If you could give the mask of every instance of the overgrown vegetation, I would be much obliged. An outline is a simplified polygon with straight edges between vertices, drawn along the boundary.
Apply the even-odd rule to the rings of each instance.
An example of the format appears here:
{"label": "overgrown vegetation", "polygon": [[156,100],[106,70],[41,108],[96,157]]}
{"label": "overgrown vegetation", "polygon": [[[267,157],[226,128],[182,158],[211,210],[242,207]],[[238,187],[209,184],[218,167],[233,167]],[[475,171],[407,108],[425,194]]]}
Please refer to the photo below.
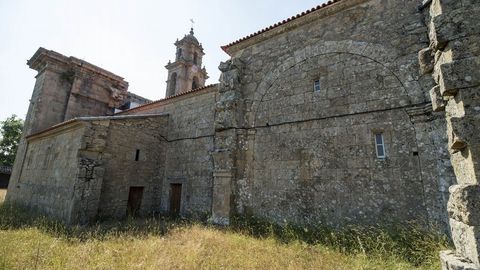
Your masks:
{"label": "overgrown vegetation", "polygon": [[398,229],[393,232],[376,228],[351,228],[341,231],[335,231],[326,228],[302,229],[290,225],[278,226],[254,218],[236,218],[232,226],[225,228],[216,227],[201,223],[194,223],[158,217],[141,220],[128,220],[121,222],[108,222],[87,227],[66,227],[59,223],[16,207],[0,204],[0,269],[439,269],[438,252],[448,244],[442,236],[422,232],[414,227]]}
{"label": "overgrown vegetation", "polygon": [[387,228],[376,226],[348,226],[339,231],[326,226],[321,226],[305,228],[299,227],[286,223],[282,225],[278,225],[259,219],[252,217],[238,217],[234,219],[233,226],[234,230],[257,237],[273,237],[283,243],[290,243],[296,241],[304,242],[310,245],[327,247],[337,252],[345,254],[361,254],[382,260],[398,260],[407,262],[413,266],[420,266],[435,265],[438,261],[438,251],[449,246],[449,241],[447,237],[439,233],[429,232],[422,230],[417,224],[405,224]]}
{"label": "overgrown vegetation", "polygon": [[22,119],[18,118],[14,113],[4,121],[0,121],[0,165],[13,166],[18,145],[20,141],[22,131],[24,123]]}

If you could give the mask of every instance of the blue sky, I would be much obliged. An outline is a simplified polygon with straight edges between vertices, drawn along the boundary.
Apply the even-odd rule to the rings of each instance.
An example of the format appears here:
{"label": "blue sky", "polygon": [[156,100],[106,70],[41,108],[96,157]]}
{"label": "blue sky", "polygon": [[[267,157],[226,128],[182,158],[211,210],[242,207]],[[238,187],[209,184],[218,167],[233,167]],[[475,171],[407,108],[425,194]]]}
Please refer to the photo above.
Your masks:
{"label": "blue sky", "polygon": [[219,77],[218,64],[230,58],[219,47],[310,8],[327,1],[321,0],[288,1],[284,0],[252,0],[236,1],[214,0],[193,1],[115,0],[83,0],[79,1],[61,0],[0,0],[0,121],[12,114],[25,118],[34,84],[36,72],[27,67],[26,62],[40,46],[53,50],[68,56],[74,56],[106,69],[126,79],[130,83],[129,90],[137,94],[154,100],[164,97],[166,76],[165,64],[174,57],[175,51],[173,42],[189,32],[191,17],[195,22],[195,35],[203,45],[206,54],[203,61],[211,78],[206,83],[216,83]]}

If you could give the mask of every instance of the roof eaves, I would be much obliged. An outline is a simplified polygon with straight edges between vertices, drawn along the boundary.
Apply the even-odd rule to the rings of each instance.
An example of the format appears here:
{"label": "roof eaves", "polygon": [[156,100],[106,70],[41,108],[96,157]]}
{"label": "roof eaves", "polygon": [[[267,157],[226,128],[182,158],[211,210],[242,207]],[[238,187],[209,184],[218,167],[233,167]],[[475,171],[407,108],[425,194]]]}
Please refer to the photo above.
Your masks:
{"label": "roof eaves", "polygon": [[140,105],[140,106],[129,109],[117,113],[114,115],[119,115],[127,112],[131,112],[145,107],[168,100],[178,97],[193,93],[199,92],[199,91],[207,89],[213,87],[215,87],[219,84],[211,84],[206,86],[194,89],[184,92],[174,95],[161,99],[144,104]]}

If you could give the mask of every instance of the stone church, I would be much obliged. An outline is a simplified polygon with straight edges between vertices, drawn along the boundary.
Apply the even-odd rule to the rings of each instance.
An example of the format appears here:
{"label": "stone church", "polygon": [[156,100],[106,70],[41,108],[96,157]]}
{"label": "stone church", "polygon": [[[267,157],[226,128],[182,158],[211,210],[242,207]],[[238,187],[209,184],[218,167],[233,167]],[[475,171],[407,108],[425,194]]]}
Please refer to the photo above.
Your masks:
{"label": "stone church", "polygon": [[458,250],[442,252],[443,269],[479,269],[480,242],[479,173],[480,140],[478,136],[480,112],[480,3],[476,0],[427,0],[423,1],[383,0],[335,0],[313,8],[222,47],[231,58],[218,66],[222,73],[218,84],[204,85],[208,75],[202,64],[204,50],[192,31],[174,43],[176,48],[175,58],[165,66],[168,71],[166,95],[162,100],[151,101],[129,92],[127,83],[122,77],[82,60],[41,48],[26,63],[38,72],[25,124],[24,136],[19,147],[7,195],[7,201],[36,209],[67,223],[88,223],[100,219],[120,219],[128,215],[169,214],[208,219],[215,223],[228,224],[232,215],[251,215],[275,222],[340,227],[347,225],[400,224],[413,221],[427,228],[449,231]]}

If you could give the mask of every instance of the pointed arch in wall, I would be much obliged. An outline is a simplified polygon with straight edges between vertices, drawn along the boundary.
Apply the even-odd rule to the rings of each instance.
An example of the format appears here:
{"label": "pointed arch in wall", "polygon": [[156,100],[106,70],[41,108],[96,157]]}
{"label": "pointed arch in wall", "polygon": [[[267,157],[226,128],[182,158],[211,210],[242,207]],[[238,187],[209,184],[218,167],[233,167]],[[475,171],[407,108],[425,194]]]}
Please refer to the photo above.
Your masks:
{"label": "pointed arch in wall", "polygon": [[[278,65],[264,76],[264,78],[257,87],[255,92],[250,111],[247,115],[249,126],[255,126],[256,124],[258,110],[262,103],[264,97],[267,93],[282,75],[292,69],[311,58],[324,55],[345,54],[366,58],[382,66],[394,77],[396,81],[400,83],[404,93],[409,97],[411,104],[414,94],[412,89],[421,89],[420,84],[416,81],[409,81],[410,70],[406,69],[402,70],[395,65],[396,58],[399,54],[396,49],[379,44],[346,40],[342,41],[328,41],[316,43],[299,50],[293,52],[292,56],[285,60],[282,64]],[[404,86],[408,84],[410,90]]]}

